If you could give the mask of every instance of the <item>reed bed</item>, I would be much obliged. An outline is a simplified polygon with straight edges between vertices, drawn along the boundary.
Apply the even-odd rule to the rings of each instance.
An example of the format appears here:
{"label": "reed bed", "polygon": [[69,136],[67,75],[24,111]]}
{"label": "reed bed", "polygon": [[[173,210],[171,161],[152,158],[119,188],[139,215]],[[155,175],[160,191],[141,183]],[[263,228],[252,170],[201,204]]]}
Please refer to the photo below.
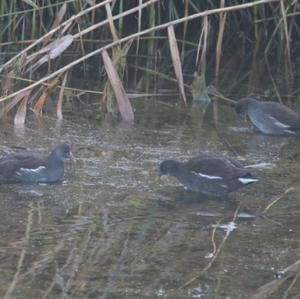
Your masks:
{"label": "reed bed", "polygon": [[[134,114],[128,90],[144,95],[160,93],[161,85],[167,83],[173,93],[178,90],[185,106],[193,99],[200,101],[203,105],[216,97],[221,99],[233,97],[241,91],[241,85],[245,87],[244,94],[254,92],[277,98],[280,102],[299,95],[299,60],[296,55],[299,50],[299,23],[300,5],[298,1],[264,0],[254,1],[219,1],[165,1],[161,0],[117,1],[107,0],[99,2],[74,0],[66,1],[14,1],[2,0],[0,6],[1,34],[0,32],[1,62],[0,70],[1,80],[0,117],[10,113],[14,116],[14,123],[20,125],[24,124],[29,106],[37,114],[41,114],[45,103],[52,93],[57,99],[56,113],[59,119],[63,119],[63,101],[65,91],[73,88],[72,83],[76,77],[95,78],[101,82],[98,89],[93,91],[103,94],[100,102],[103,112],[116,113],[125,121],[130,122],[134,121]],[[88,70],[90,65],[97,67],[92,74]]]}

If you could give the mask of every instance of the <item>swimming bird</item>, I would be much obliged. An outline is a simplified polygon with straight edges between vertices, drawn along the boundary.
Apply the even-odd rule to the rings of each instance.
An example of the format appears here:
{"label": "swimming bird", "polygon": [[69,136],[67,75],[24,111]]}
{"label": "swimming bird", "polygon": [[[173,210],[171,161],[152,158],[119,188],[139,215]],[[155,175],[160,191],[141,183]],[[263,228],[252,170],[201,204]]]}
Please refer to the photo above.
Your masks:
{"label": "swimming bird", "polygon": [[165,160],[160,165],[160,175],[168,175],[176,177],[184,186],[188,190],[193,191],[212,196],[223,196],[244,186],[259,181],[259,179],[251,175],[250,171],[237,161],[235,160],[220,154],[216,154],[204,153],[186,162],[181,162],[174,160]]}
{"label": "swimming bird", "polygon": [[14,154],[10,154],[4,157],[0,158],[0,182],[15,182],[38,183],[53,183],[62,180],[64,173],[64,160],[71,157],[71,154],[69,145],[63,143],[56,146],[51,153],[47,156],[40,153],[25,151]]}
{"label": "swimming bird", "polygon": [[288,107],[282,104],[273,102],[259,101],[254,98],[250,97],[245,97],[237,101],[235,109],[237,113],[241,116],[248,116],[253,125],[258,128],[261,132],[265,134],[276,135],[300,135],[300,114],[294,111]]}

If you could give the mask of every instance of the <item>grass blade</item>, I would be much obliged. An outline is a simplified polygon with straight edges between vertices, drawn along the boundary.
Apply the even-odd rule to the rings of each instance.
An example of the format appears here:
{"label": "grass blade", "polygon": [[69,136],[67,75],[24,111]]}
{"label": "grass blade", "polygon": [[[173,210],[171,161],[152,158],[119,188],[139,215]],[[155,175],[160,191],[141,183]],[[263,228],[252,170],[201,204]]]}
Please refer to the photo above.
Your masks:
{"label": "grass blade", "polygon": [[40,9],[39,8],[36,4],[37,3],[33,3],[35,2],[31,0],[23,0],[23,2],[24,2],[36,9]]}
{"label": "grass blade", "polygon": [[12,70],[8,72],[5,72],[5,75],[3,76],[1,90],[2,88],[2,94],[4,94],[4,95],[9,93],[15,81],[15,70]]}
{"label": "grass blade", "polygon": [[[51,31],[57,27],[61,24],[65,15],[67,6],[67,3],[64,3],[59,10],[53,23],[50,30]],[[50,40],[53,34],[52,35],[48,35],[45,39],[43,43],[43,45],[47,45]]]}
{"label": "grass blade", "polygon": [[7,113],[14,107],[24,98],[28,91],[24,91],[18,94],[10,101],[0,110],[0,118],[1,118]]}
{"label": "grass blade", "polygon": [[[50,60],[55,58],[62,54],[72,43],[73,41],[73,36],[69,34],[68,34],[64,36],[55,40],[55,41],[45,47],[48,49],[48,53],[46,54],[30,67],[28,68],[26,72],[34,71],[35,70],[43,64],[49,61]],[[39,50],[43,52],[43,49]]]}
{"label": "grass blade", "polygon": [[127,95],[117,72],[114,67],[112,62],[106,50],[105,52],[105,49],[102,53],[102,57],[104,62],[105,69],[112,87],[117,100],[118,106],[121,116],[124,121],[131,122],[134,120],[134,115],[133,110]]}
{"label": "grass blade", "polygon": [[64,119],[63,118],[62,109],[63,97],[66,83],[68,75],[68,72],[66,72],[63,79],[61,87],[59,94],[58,102],[57,103],[57,118],[60,120]]}
{"label": "grass blade", "polygon": [[116,28],[115,28],[112,16],[111,8],[109,3],[105,5],[106,10],[107,14],[107,18],[109,23],[110,30],[113,38],[113,42],[114,41],[120,40],[119,39]]}
{"label": "grass blade", "polygon": [[169,43],[171,54],[173,64],[180,92],[183,98],[185,104],[187,104],[186,95],[185,95],[183,78],[182,69],[179,52],[177,43],[174,30],[174,28],[172,25],[168,27],[168,33]]}
{"label": "grass blade", "polygon": [[[216,51],[216,61],[215,74],[216,86],[218,86],[219,73],[221,60],[222,52],[222,47],[224,32],[225,28],[225,24],[227,13],[221,12],[219,16],[219,31],[217,40]],[[225,0],[221,0],[220,8],[224,8],[225,6]]]}
{"label": "grass blade", "polygon": [[56,88],[59,83],[59,77],[56,78],[50,82],[50,83],[43,92],[39,99],[37,101],[34,107],[34,111],[38,114],[42,114],[41,113],[42,108],[48,97],[51,92]]}
{"label": "grass blade", "polygon": [[23,93],[23,99],[19,106],[14,118],[14,123],[16,126],[20,126],[24,125],[26,117],[27,108],[27,104],[31,91],[32,90],[29,90]]}

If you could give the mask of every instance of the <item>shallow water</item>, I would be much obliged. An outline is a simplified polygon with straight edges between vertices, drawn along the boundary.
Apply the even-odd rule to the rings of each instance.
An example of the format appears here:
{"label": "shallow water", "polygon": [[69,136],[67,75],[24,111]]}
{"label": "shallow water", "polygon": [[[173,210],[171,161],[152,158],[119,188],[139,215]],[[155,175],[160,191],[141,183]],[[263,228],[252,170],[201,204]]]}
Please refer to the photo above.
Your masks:
{"label": "shallow water", "polygon": [[[300,259],[300,236],[299,141],[291,138],[277,138],[265,136],[252,131],[240,129],[250,125],[237,119],[231,108],[223,107],[220,112],[220,133],[203,125],[201,111],[195,108],[185,114],[179,106],[154,100],[139,99],[134,101],[136,120],[133,127],[101,121],[96,117],[69,113],[61,124],[50,114],[39,120],[30,115],[24,129],[16,129],[9,125],[1,124],[1,155],[13,151],[15,146],[47,152],[60,141],[70,142],[75,160],[67,163],[64,183],[50,185],[1,185],[0,234],[0,298],[131,298],[249,298],[258,292],[258,288],[275,279],[275,274]],[[226,199],[209,198],[185,191],[175,178],[158,178],[158,164],[166,158],[187,159],[202,151],[217,151],[235,157],[234,152],[239,154],[238,158],[244,165],[268,163],[268,167],[254,168],[253,172],[264,178],[262,182],[247,187],[229,195]],[[279,289],[267,298],[281,298],[293,281],[292,277],[283,283]],[[288,299],[299,292],[299,278],[287,293]],[[275,199],[280,199],[264,213],[264,209]],[[295,189],[287,194],[283,194],[290,186]]]}

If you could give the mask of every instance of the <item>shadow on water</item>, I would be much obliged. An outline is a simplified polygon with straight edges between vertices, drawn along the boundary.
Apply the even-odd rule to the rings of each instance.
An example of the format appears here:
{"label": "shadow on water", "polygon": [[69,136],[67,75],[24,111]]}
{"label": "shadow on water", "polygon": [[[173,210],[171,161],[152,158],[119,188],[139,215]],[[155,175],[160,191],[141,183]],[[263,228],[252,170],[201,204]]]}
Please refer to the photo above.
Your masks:
{"label": "shadow on water", "polygon": [[[249,125],[240,122],[230,108],[224,107],[224,112],[220,113],[221,133],[237,152],[245,165],[267,163],[272,166],[266,169],[254,169],[255,173],[266,178],[261,183],[247,187],[229,195],[226,199],[209,198],[185,191],[174,178],[159,179],[158,164],[166,158],[186,159],[203,151],[217,151],[234,156],[214,130],[201,127],[201,111],[193,111],[185,116],[179,107],[148,100],[147,104],[140,100],[135,103],[136,109],[136,123],[131,127],[103,124],[97,119],[70,115],[60,124],[50,117],[44,117],[42,121],[31,119],[23,130],[15,130],[11,127],[2,125],[0,154],[11,152],[13,146],[47,151],[60,141],[68,141],[71,145],[76,162],[67,164],[64,183],[52,185],[1,185],[0,239],[0,298],[188,298],[250,298],[260,286],[274,279],[274,274],[299,259],[300,222],[298,140],[263,136],[254,131],[241,132],[234,129]],[[279,298],[289,285],[289,281],[277,295],[273,293],[271,298]],[[273,201],[282,196],[265,214],[264,209]],[[293,191],[285,195],[284,191],[290,187],[294,187]]]}

